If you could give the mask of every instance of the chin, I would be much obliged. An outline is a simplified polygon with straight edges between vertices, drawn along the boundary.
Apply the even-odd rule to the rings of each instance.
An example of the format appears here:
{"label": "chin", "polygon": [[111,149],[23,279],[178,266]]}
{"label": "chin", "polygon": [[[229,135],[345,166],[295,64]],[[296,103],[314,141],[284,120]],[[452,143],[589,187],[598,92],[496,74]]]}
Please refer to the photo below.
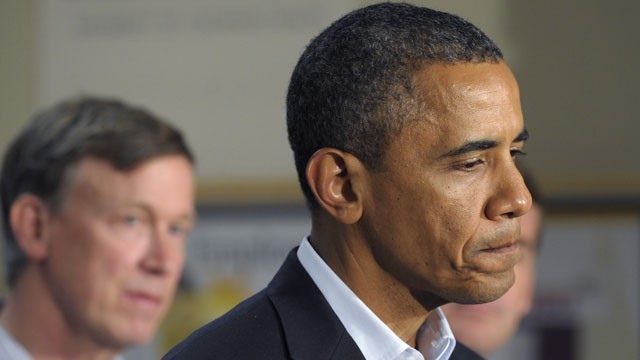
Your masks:
{"label": "chin", "polygon": [[139,345],[143,345],[147,343],[152,339],[155,334],[156,327],[155,322],[151,321],[145,324],[131,324],[127,331],[122,333],[121,341],[126,347]]}
{"label": "chin", "polygon": [[143,345],[147,343],[153,338],[154,332],[150,331],[142,331],[140,332],[127,334],[129,335],[121,341],[123,348],[127,348],[132,346],[136,346]]}
{"label": "chin", "polygon": [[484,276],[480,279],[459,284],[465,287],[463,287],[453,291],[445,298],[451,302],[468,305],[475,304],[483,304],[495,301],[505,294],[513,284],[515,277],[513,270],[499,274],[501,276]]}

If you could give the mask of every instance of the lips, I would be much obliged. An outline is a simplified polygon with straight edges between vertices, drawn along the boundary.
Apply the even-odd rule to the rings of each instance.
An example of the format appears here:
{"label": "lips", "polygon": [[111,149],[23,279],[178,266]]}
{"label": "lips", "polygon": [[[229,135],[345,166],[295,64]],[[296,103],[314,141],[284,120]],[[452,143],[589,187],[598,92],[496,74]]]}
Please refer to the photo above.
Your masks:
{"label": "lips", "polygon": [[479,250],[483,252],[510,252],[517,251],[519,246],[518,242],[520,231],[519,226],[515,228],[511,227],[502,229],[497,233],[495,233],[492,239],[487,239],[487,241],[481,246]]}
{"label": "lips", "polygon": [[130,290],[126,292],[126,297],[136,304],[143,307],[148,308],[156,308],[162,305],[162,297],[148,292],[135,290]]}
{"label": "lips", "polygon": [[509,233],[503,232],[502,235],[486,242],[478,248],[474,254],[475,260],[471,260],[484,272],[489,273],[500,273],[512,269],[517,263],[521,256],[520,246],[517,240],[518,236],[513,236]]}
{"label": "lips", "polygon": [[517,242],[515,241],[507,241],[509,242],[505,242],[496,244],[491,244],[486,248],[481,250],[481,251],[490,252],[502,253],[509,252],[513,252],[517,251],[519,246]]}

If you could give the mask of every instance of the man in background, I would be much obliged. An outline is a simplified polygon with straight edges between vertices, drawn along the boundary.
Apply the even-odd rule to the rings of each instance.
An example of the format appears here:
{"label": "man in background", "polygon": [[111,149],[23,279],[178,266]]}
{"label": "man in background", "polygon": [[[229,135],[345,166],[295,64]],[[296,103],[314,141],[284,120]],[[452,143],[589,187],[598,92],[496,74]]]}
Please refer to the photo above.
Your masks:
{"label": "man in background", "polygon": [[4,252],[10,293],[0,313],[0,359],[115,359],[124,348],[149,341],[171,303],[183,265],[185,241],[194,221],[194,194],[193,157],[181,135],[176,129],[143,110],[115,101],[96,98],[83,98],[58,104],[35,116],[12,143],[5,155],[0,181],[3,225],[6,239]]}
{"label": "man in background", "polygon": [[442,306],[448,320],[456,339],[460,341],[478,353],[486,357],[491,355],[504,346],[517,330],[523,318],[528,314],[531,309],[534,296],[536,261],[543,215],[540,194],[529,172],[523,171],[523,178],[532,196],[533,203],[529,212],[522,217],[521,226],[521,234],[519,242],[523,253],[522,257],[515,267],[515,281],[513,286],[501,297],[497,300],[486,304],[466,305],[452,303]]}
{"label": "man in background", "polygon": [[523,121],[517,83],[497,46],[475,26],[457,16],[407,4],[381,3],[350,12],[320,33],[306,48],[293,71],[287,95],[287,127],[299,179],[311,211],[311,233],[291,252],[267,288],[194,333],[168,353],[166,359],[427,359],[480,359],[455,340],[439,307],[448,302],[481,303],[496,300],[512,285],[519,252],[520,217],[528,211],[532,202],[515,162],[528,136]]}

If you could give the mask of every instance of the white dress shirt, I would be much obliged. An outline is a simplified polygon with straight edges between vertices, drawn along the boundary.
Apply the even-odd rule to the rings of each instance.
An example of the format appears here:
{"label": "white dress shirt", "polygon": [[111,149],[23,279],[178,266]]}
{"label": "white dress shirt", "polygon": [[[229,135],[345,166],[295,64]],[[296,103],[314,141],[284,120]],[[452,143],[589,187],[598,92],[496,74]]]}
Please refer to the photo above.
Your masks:
{"label": "white dress shirt", "polygon": [[23,346],[17,342],[14,337],[5,330],[4,327],[0,326],[0,359],[21,360],[31,360],[32,358]]}
{"label": "white dress shirt", "polygon": [[[0,326],[0,360],[32,360],[32,358],[28,352],[10,333],[5,330],[3,326]],[[126,360],[119,355],[118,355],[112,360]]]}
{"label": "white dress shirt", "polygon": [[445,317],[442,311],[438,308],[431,312],[417,335],[417,344],[420,351],[411,347],[401,339],[360,300],[356,295],[333,271],[314,250],[306,237],[302,242],[297,252],[298,259],[328,302],[367,360],[445,360],[449,358],[455,346],[456,342]]}

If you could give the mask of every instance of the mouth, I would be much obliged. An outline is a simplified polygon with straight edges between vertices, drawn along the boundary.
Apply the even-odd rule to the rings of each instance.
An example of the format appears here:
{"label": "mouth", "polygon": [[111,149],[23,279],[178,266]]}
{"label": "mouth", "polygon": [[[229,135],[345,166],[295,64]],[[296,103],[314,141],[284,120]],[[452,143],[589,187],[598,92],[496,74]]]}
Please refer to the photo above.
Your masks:
{"label": "mouth", "polygon": [[478,265],[482,267],[485,272],[496,273],[500,273],[512,269],[518,262],[521,256],[520,245],[515,239],[509,239],[500,241],[492,242],[486,244],[475,253],[479,256],[476,261],[479,261]]}
{"label": "mouth", "polygon": [[489,245],[487,248],[480,250],[483,252],[493,253],[498,254],[509,254],[513,253],[518,252],[519,248],[518,242],[514,241],[510,241],[508,242],[502,243],[493,245],[493,244]]}
{"label": "mouth", "polygon": [[126,297],[131,301],[138,306],[142,308],[151,309],[156,309],[162,305],[162,297],[152,294],[147,292],[134,290],[126,291]]}

